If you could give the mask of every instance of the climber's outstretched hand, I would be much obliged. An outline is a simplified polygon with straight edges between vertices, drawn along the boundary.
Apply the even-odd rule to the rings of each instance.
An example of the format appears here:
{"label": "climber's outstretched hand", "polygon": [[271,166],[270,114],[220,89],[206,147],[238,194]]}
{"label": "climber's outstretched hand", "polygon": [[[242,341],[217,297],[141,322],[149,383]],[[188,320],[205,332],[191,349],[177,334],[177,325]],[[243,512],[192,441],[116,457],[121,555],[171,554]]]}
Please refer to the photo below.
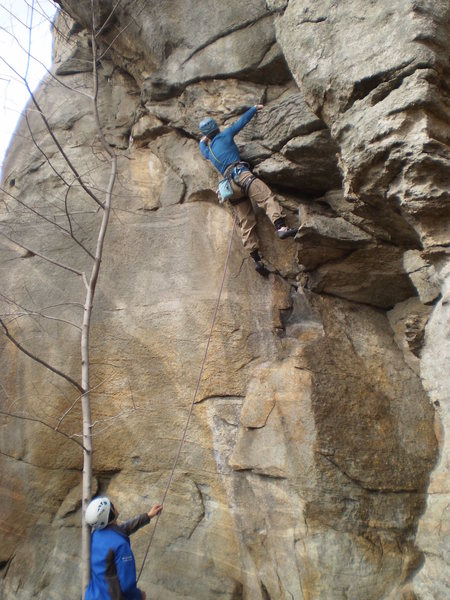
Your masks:
{"label": "climber's outstretched hand", "polygon": [[148,514],[149,518],[152,518],[156,516],[162,512],[163,506],[162,504],[155,504],[152,508],[147,514]]}

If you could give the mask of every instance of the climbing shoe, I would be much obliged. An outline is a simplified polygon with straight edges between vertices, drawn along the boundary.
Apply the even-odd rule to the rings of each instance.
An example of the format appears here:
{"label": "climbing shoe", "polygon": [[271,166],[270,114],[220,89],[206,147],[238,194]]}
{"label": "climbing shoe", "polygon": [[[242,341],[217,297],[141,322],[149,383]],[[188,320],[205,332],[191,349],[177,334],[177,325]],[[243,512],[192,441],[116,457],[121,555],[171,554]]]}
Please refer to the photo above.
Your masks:
{"label": "climbing shoe", "polygon": [[278,229],[277,230],[278,237],[281,239],[285,239],[289,237],[292,237],[296,235],[298,230],[297,228],[290,228],[286,226],[283,226]]}
{"label": "climbing shoe", "polygon": [[250,253],[250,255],[254,262],[254,264],[255,270],[263,276],[267,276],[269,275],[269,271],[268,270],[264,264],[257,248]]}
{"label": "climbing shoe", "polygon": [[270,273],[270,272],[261,260],[257,261],[254,261],[255,270],[261,275],[265,277],[267,277]]}
{"label": "climbing shoe", "polygon": [[298,230],[297,228],[289,228],[286,224],[284,217],[279,217],[274,223],[275,229],[276,227],[278,238],[283,239],[295,236]]}

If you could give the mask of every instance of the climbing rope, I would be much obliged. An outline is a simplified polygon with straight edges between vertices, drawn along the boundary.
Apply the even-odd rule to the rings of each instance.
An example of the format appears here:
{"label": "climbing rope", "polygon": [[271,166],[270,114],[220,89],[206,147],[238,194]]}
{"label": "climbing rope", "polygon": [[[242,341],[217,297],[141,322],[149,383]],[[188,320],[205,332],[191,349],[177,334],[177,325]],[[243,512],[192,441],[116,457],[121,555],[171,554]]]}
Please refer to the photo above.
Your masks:
{"label": "climbing rope", "polygon": [[[161,503],[163,506],[172,482],[175,471],[187,433],[197,396],[199,389],[204,368],[206,361],[216,319],[224,286],[225,278],[231,253],[232,241],[236,223],[236,216],[233,216],[233,223],[228,245],[228,250],[223,272],[221,284],[215,308],[208,338],[195,390],[188,414],[185,426],[172,467],[164,494]],[[141,567],[137,579],[139,581],[152,543],[154,538],[161,513],[156,516],[156,520],[152,530]]]}

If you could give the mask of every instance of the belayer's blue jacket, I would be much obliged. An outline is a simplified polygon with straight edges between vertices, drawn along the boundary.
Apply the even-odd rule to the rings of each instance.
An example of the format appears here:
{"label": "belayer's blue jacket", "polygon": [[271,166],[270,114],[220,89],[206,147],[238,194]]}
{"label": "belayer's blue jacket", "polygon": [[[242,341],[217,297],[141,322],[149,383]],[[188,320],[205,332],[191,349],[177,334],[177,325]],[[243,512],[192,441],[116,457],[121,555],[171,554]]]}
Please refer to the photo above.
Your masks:
{"label": "belayer's blue jacket", "polygon": [[83,600],[142,600],[142,592],[137,588],[135,560],[131,548],[129,536],[143,526],[149,523],[150,519],[146,512],[121,524],[112,524],[101,530],[93,530],[91,542],[91,579]]}
{"label": "belayer's blue jacket", "polygon": [[251,119],[257,112],[256,107],[251,107],[234,123],[230,126],[224,129],[213,138],[209,145],[204,142],[200,141],[200,149],[204,157],[210,160],[217,170],[223,174],[228,166],[232,164],[240,161],[240,157],[239,150],[233,138]]}

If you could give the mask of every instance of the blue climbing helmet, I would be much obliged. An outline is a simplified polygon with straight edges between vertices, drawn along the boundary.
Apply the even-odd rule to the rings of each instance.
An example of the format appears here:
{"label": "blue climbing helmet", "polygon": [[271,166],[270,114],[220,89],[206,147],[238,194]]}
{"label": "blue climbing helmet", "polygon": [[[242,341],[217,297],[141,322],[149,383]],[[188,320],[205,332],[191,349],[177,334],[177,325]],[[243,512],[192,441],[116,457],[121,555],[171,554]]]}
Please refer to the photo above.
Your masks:
{"label": "blue climbing helmet", "polygon": [[219,126],[217,122],[212,118],[208,117],[204,119],[199,123],[199,128],[202,133],[207,136],[218,130],[219,130]]}

